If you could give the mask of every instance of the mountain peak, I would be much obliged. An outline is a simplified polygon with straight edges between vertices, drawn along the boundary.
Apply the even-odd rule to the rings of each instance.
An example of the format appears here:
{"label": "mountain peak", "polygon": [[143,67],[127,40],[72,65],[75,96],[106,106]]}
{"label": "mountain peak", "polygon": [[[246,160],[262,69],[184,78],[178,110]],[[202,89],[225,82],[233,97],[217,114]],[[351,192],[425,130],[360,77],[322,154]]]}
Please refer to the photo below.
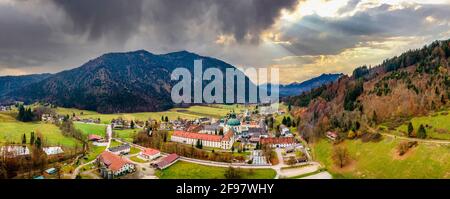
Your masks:
{"label": "mountain peak", "polygon": [[201,57],[201,56],[195,53],[184,50],[180,51],[178,51],[165,54],[162,54],[162,56],[169,57]]}

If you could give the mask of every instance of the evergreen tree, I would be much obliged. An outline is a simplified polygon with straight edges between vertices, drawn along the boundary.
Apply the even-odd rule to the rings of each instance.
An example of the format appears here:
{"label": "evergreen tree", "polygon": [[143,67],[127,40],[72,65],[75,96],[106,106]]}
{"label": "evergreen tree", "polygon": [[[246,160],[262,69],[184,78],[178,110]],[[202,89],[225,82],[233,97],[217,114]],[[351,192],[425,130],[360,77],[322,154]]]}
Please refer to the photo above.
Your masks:
{"label": "evergreen tree", "polygon": [[134,129],[135,128],[135,124],[133,120],[132,119],[130,125],[131,129]]}
{"label": "evergreen tree", "polygon": [[286,125],[287,127],[291,127],[292,125],[291,119],[289,115],[286,119]]}
{"label": "evergreen tree", "polygon": [[39,138],[38,136],[35,141],[35,146],[39,149],[40,149],[42,145],[41,140],[40,136]]}
{"label": "evergreen tree", "polygon": [[286,125],[286,121],[287,121],[285,116],[283,116],[282,123],[284,125]]}
{"label": "evergreen tree", "polygon": [[161,116],[161,121],[164,121],[164,116]]}
{"label": "evergreen tree", "polygon": [[30,145],[34,145],[35,141],[35,136],[34,132],[31,132],[30,139]]}
{"label": "evergreen tree", "polygon": [[417,138],[424,139],[427,137],[426,131],[425,127],[421,124],[418,130],[417,134]]}
{"label": "evergreen tree", "polygon": [[167,116],[165,118],[165,122],[168,122],[169,120]]}
{"label": "evergreen tree", "polygon": [[17,118],[17,120],[22,121],[23,121],[24,116],[25,112],[25,109],[23,105],[21,103],[18,108],[19,112]]}
{"label": "evergreen tree", "polygon": [[412,133],[414,129],[414,128],[411,122],[409,122],[408,125],[408,136],[411,137],[412,137]]}
{"label": "evergreen tree", "polygon": [[22,139],[22,144],[25,145],[26,143],[26,135],[24,132]]}
{"label": "evergreen tree", "polygon": [[290,102],[288,106],[288,111],[290,112],[292,109]]}

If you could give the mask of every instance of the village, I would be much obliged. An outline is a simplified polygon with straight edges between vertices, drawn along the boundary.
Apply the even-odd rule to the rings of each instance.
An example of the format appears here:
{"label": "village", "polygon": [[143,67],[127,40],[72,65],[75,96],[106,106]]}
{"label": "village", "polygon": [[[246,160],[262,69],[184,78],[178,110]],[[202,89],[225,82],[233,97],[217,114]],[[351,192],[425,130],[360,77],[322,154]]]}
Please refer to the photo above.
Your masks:
{"label": "village", "polygon": [[[221,118],[205,117],[199,117],[195,119],[184,119],[178,118],[170,120],[166,117],[162,117],[160,121],[153,119],[147,121],[127,120],[120,118],[112,119],[110,124],[100,124],[100,119],[86,118],[81,119],[74,114],[70,119],[76,124],[99,125],[106,126],[104,134],[87,134],[87,140],[90,147],[102,149],[88,159],[85,155],[77,156],[71,165],[75,165],[66,173],[57,171],[65,169],[52,167],[46,168],[42,175],[34,176],[34,179],[55,178],[55,174],[65,176],[62,178],[91,178],[95,179],[102,178],[108,179],[119,178],[148,178],[152,179],[159,178],[157,174],[175,164],[179,161],[192,163],[211,167],[253,169],[271,169],[276,171],[274,178],[284,178],[296,176],[309,172],[320,170],[320,165],[312,161],[310,150],[296,131],[290,117],[286,114],[287,110],[277,109],[269,105],[253,105],[238,112],[231,111]],[[164,142],[192,150],[211,155],[223,156],[228,158],[209,159],[202,157],[192,156],[184,152],[173,152],[162,147],[154,147],[144,146],[135,140],[128,140],[115,136],[116,132],[128,129],[135,129],[146,134],[150,138],[161,132],[167,132]],[[25,146],[13,145],[15,146],[4,146],[0,149],[13,156],[30,156],[30,150]],[[64,156],[63,148],[56,146],[42,148],[48,156]],[[41,120],[49,123],[64,120],[67,116],[43,114]],[[279,123],[273,118],[283,118]],[[63,168],[69,163],[64,163]],[[84,157],[85,161],[80,162]]]}

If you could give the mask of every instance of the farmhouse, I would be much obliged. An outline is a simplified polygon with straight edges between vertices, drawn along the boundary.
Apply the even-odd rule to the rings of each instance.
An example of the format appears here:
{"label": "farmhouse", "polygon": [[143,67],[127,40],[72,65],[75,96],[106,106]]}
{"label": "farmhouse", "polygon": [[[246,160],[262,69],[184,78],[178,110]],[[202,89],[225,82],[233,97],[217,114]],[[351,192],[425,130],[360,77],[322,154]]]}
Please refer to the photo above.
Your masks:
{"label": "farmhouse", "polygon": [[199,139],[203,146],[210,147],[226,149],[230,149],[235,141],[234,136],[234,132],[230,129],[224,136],[198,133],[194,133],[183,131],[174,131],[174,132],[171,137],[171,141],[174,142],[182,143],[192,145],[196,144]]}
{"label": "farmhouse", "polygon": [[136,166],[125,159],[117,155],[107,151],[104,151],[97,159],[97,164],[98,164],[100,168],[100,172],[102,177],[107,179],[111,179],[118,176],[124,175],[128,173],[134,172]]}
{"label": "farmhouse", "polygon": [[59,154],[64,153],[64,152],[61,147],[57,146],[59,147],[44,147],[43,150],[47,155],[55,155]]}
{"label": "farmhouse", "polygon": [[329,131],[326,133],[326,137],[330,139],[331,140],[335,141],[338,137],[338,134],[335,132]]}
{"label": "farmhouse", "polygon": [[30,155],[30,153],[29,149],[25,146],[11,145],[13,146],[2,146],[0,149],[0,154],[5,154],[7,158],[8,157],[12,157],[23,156]]}
{"label": "farmhouse", "polygon": [[129,153],[131,148],[129,144],[125,144],[118,146],[114,147],[110,147],[108,150],[113,153],[117,155],[129,154],[127,153]]}
{"label": "farmhouse", "polygon": [[161,154],[159,150],[154,149],[150,148],[146,148],[146,149],[140,152],[139,155],[140,158],[148,160],[152,160],[157,158],[162,155]]}
{"label": "farmhouse", "polygon": [[260,141],[262,145],[269,144],[271,147],[276,148],[284,148],[290,146],[295,145],[295,141],[293,137],[278,137],[280,138],[274,137],[270,137],[272,138],[261,138]]}
{"label": "farmhouse", "polygon": [[91,141],[99,141],[103,139],[101,136],[93,134],[89,134],[88,136],[88,140]]}
{"label": "farmhouse", "polygon": [[162,169],[161,170],[166,168],[170,166],[176,162],[177,160],[178,162],[179,156],[177,154],[173,153],[174,154],[171,154],[162,159],[162,160],[155,165],[158,169]]}

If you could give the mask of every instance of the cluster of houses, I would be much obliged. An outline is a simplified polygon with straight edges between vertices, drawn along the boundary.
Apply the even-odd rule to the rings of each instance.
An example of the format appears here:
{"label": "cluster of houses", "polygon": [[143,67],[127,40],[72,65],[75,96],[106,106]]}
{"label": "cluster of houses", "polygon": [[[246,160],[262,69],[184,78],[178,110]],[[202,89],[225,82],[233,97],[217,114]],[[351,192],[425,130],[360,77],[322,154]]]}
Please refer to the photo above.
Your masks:
{"label": "cluster of houses", "polygon": [[11,110],[11,106],[0,106],[0,112],[6,111],[10,111]]}
{"label": "cluster of houses", "polygon": [[203,119],[201,120],[196,120],[198,124],[180,125],[183,123],[177,123],[177,129],[174,128],[174,132],[171,137],[171,141],[185,144],[194,145],[200,142],[204,146],[228,150],[232,148],[234,142],[238,141],[238,142],[255,147],[259,144],[269,144],[274,147],[286,147],[295,144],[296,142],[293,135],[290,131],[289,128],[284,125],[280,125],[280,137],[271,137],[268,132],[268,128],[263,119],[258,116],[253,116],[247,111],[239,116],[234,113],[230,113],[225,117],[219,120],[215,121]]}
{"label": "cluster of houses", "polygon": [[[125,175],[136,171],[136,165],[123,156],[126,155],[130,152],[130,144],[124,144],[119,146],[109,148],[98,156],[96,160],[101,176],[106,179],[111,179]],[[151,165],[158,169],[164,169],[170,166],[179,160],[179,156],[175,154],[170,154],[151,164]],[[160,151],[155,149],[149,148],[144,148],[136,157],[146,160],[151,161],[159,159],[162,155]]]}

